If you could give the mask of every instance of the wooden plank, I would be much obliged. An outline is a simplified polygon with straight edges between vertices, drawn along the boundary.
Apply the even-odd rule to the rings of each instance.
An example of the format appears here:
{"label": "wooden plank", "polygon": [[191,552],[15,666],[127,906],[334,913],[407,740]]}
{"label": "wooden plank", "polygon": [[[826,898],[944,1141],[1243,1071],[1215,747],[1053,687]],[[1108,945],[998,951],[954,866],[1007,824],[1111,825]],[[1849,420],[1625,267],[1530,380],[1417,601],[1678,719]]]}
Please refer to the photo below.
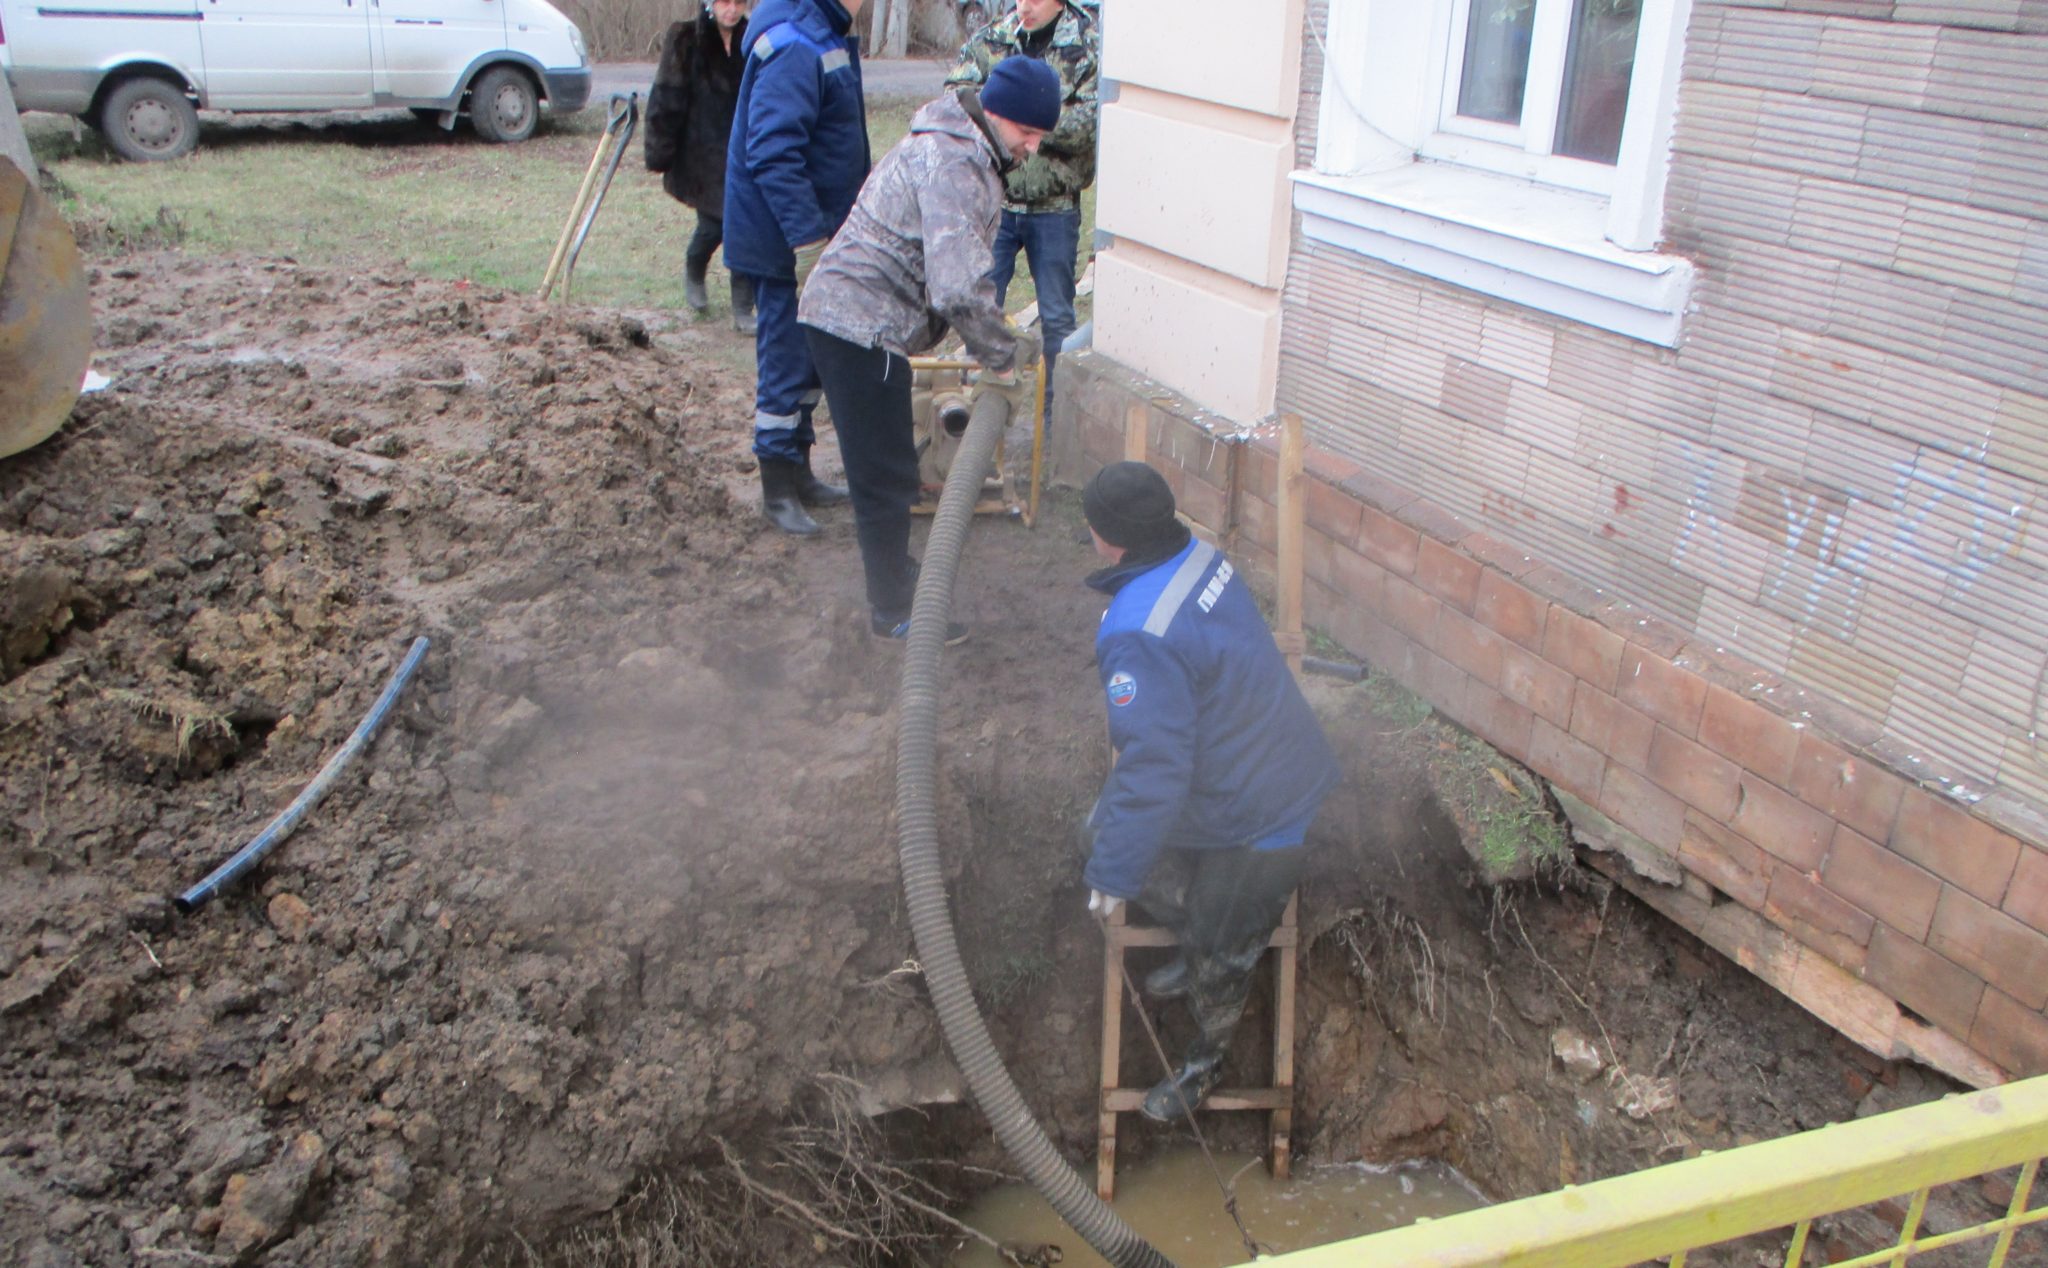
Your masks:
{"label": "wooden plank", "polygon": [[[1291,1091],[1274,1088],[1222,1088],[1211,1092],[1198,1106],[1197,1110],[1229,1111],[1252,1110],[1275,1111],[1291,1103]],[[1150,1088],[1120,1088],[1106,1091],[1103,1095],[1103,1104],[1112,1112],[1130,1112],[1138,1110]]]}
{"label": "wooden plank", "polygon": [[[1273,1111],[1269,1119],[1269,1169],[1276,1179],[1288,1179],[1291,1173],[1291,1115],[1294,1078],[1294,1040],[1297,961],[1291,939],[1289,945],[1281,949],[1276,957],[1274,1040],[1274,1087],[1285,1098],[1284,1103]],[[1290,933],[1297,931],[1298,893],[1290,897],[1281,928]]]}
{"label": "wooden plank", "polygon": [[[1178,946],[1177,940],[1169,930],[1156,926],[1120,926],[1108,935],[1127,948],[1161,948]],[[1277,928],[1267,944],[1269,948],[1294,947],[1298,942],[1298,930],[1286,925]]]}
{"label": "wooden plank", "polygon": [[1120,1079],[1123,943],[1120,936],[1125,929],[1126,909],[1120,904],[1104,922],[1105,938],[1103,978],[1103,1002],[1100,1080],[1101,1098],[1098,1114],[1098,1156],[1097,1193],[1104,1202],[1113,1201],[1115,1189],[1117,1110],[1110,1106],[1110,1098]]}
{"label": "wooden plank", "polygon": [[1305,648],[1303,625],[1306,491],[1304,427],[1299,414],[1282,415],[1278,484],[1276,503],[1278,514],[1276,624],[1275,637],[1294,672],[1299,673]]}
{"label": "wooden plank", "polygon": [[1125,460],[1141,462],[1145,461],[1149,450],[1149,407],[1144,404],[1133,404],[1127,410],[1125,426]]}

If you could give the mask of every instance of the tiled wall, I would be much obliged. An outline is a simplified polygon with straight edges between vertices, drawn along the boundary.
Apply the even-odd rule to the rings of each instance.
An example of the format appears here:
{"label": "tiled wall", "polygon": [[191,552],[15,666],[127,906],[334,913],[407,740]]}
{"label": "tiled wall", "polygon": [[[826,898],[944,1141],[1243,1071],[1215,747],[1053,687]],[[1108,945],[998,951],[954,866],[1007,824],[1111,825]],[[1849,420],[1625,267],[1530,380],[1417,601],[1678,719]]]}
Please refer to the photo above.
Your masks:
{"label": "tiled wall", "polygon": [[[1278,406],[1305,416],[1321,465],[1309,563],[1319,624],[1635,837],[1680,863],[1707,908],[1728,898],[1758,919],[1756,937],[1790,937],[1795,968],[1809,952],[2010,1070],[2048,1070],[2048,743],[2048,532],[2036,523],[2048,474],[2048,2],[2011,0],[1933,4],[1784,0],[1765,5],[1697,1],[1688,42],[1667,210],[1668,248],[1693,257],[1702,274],[1679,347],[1659,349],[1431,281],[1296,234],[1285,293]],[[1241,553],[1269,550],[1268,470],[1252,444],[1230,501]],[[1305,39],[1296,155],[1312,161],[1322,50]]]}

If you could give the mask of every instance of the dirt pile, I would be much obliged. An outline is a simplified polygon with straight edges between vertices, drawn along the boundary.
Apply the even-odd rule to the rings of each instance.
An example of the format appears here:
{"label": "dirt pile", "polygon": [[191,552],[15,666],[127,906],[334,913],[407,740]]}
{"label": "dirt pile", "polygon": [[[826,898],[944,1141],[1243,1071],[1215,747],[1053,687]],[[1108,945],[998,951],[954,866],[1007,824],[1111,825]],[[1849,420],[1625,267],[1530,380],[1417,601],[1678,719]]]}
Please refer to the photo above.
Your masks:
{"label": "dirt pile", "polygon": [[[554,309],[462,284],[168,253],[103,262],[94,283],[110,390],[88,397],[57,439],[0,465],[0,1098],[0,1258],[37,1265],[234,1261],[316,1265],[449,1262],[552,1243],[650,1178],[772,1148],[776,1126],[820,1075],[856,1077],[872,1107],[938,1102],[913,1130],[980,1163],[1000,1163],[945,1066],[900,911],[890,819],[895,656],[866,637],[849,524],[805,544],[768,534],[744,493],[750,389],[706,335],[655,316]],[[1322,859],[1305,899],[1300,1139],[1322,1157],[1442,1152],[1497,1194],[1526,1192],[1843,1116],[1886,1070],[1861,1068],[1791,1006],[1598,886],[1482,887],[1408,737],[1366,694],[1322,693],[1352,777],[1317,830]],[[945,824],[964,953],[1028,1098],[1077,1161],[1092,1154],[1100,940],[1084,913],[1072,832],[1106,765],[1090,644],[1098,612],[1068,506],[1035,532],[1000,523],[975,532],[956,606],[978,635],[947,659]],[[415,634],[435,648],[381,739],[310,821],[245,884],[188,918],[168,902],[280,809],[347,735]],[[856,1251],[793,1225],[756,1262],[853,1262]],[[1264,1018],[1252,1017],[1237,1057],[1256,1078]],[[1236,1115],[1215,1128],[1225,1143],[1256,1144],[1258,1123]],[[1129,1151],[1166,1138],[1134,1126]]]}
{"label": "dirt pile", "polygon": [[[882,1062],[925,1035],[919,1011],[884,993],[866,1013],[834,983],[872,941],[883,972],[903,959],[890,911],[886,705],[894,666],[839,608],[848,543],[813,544],[811,559],[762,534],[725,486],[743,464],[746,393],[674,331],[657,341],[632,317],[540,308],[455,284],[161,256],[105,267],[95,286],[113,389],[88,398],[59,439],[0,468],[0,550],[8,559],[0,714],[9,885],[0,905],[0,1007],[7,1014],[0,1240],[18,1261],[117,1263],[162,1247],[321,1264],[418,1258],[419,1237],[449,1248],[607,1208],[649,1164],[775,1112],[800,1076],[857,1056]],[[167,903],[283,805],[354,725],[411,635],[436,639],[428,665],[363,765],[247,888],[184,920]]]}

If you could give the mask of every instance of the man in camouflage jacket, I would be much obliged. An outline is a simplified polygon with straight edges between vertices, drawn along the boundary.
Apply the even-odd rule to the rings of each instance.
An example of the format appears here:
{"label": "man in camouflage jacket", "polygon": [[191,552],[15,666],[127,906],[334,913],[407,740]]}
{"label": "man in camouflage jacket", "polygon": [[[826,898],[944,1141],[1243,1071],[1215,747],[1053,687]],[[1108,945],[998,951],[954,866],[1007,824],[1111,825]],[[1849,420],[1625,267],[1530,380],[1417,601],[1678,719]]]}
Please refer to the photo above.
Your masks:
{"label": "man in camouflage jacket", "polygon": [[949,86],[983,84],[992,66],[1019,54],[1048,62],[1060,78],[1063,107],[1058,126],[1045,137],[1038,153],[1011,170],[1004,180],[1004,207],[994,246],[992,275],[999,302],[1005,298],[1020,247],[1024,252],[1036,288],[1045,359],[1047,417],[1053,400],[1053,369],[1059,347],[1075,328],[1074,304],[1080,222],[1079,197],[1095,177],[1098,115],[1097,88],[1101,50],[1098,18],[1072,0],[1018,0],[1015,10],[981,28],[963,45],[959,63],[946,80]]}
{"label": "man in camouflage jacket", "polygon": [[1018,370],[1034,357],[1036,340],[1012,327],[997,302],[989,268],[1005,170],[1026,158],[1060,117],[1060,85],[1042,62],[1020,57],[995,69],[981,91],[954,88],[918,111],[905,138],[879,163],[803,289],[798,311],[839,439],[849,483],[874,635],[904,638],[918,569],[909,552],[911,506],[920,486],[909,357],[927,351],[954,329],[983,370],[976,392],[997,391],[1015,408],[1023,398]]}

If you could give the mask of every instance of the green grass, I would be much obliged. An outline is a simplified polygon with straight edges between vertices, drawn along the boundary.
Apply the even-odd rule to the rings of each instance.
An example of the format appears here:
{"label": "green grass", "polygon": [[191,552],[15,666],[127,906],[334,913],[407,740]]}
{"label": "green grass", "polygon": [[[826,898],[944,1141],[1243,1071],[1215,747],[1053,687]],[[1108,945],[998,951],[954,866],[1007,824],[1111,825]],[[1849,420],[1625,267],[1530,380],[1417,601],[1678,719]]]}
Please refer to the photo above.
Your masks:
{"label": "green grass", "polygon": [[[605,110],[597,106],[547,124],[532,141],[511,147],[483,143],[463,123],[451,134],[417,122],[409,114],[205,117],[196,153],[170,164],[127,163],[113,156],[95,133],[55,116],[29,115],[25,121],[34,153],[58,186],[61,209],[89,247],[108,251],[168,244],[190,251],[290,256],[308,263],[401,271],[528,292],[536,290],[602,132]],[[664,194],[657,176],[644,171],[638,135],[631,141],[576,266],[572,299],[617,307],[682,309],[682,252],[695,226],[693,213]],[[880,100],[870,103],[870,134],[877,157],[904,135],[918,101]],[[1022,258],[1005,306],[1015,312],[1035,297]],[[722,269],[713,268],[714,317],[722,321],[727,300]],[[1093,233],[1093,191],[1084,205],[1083,253]]]}

